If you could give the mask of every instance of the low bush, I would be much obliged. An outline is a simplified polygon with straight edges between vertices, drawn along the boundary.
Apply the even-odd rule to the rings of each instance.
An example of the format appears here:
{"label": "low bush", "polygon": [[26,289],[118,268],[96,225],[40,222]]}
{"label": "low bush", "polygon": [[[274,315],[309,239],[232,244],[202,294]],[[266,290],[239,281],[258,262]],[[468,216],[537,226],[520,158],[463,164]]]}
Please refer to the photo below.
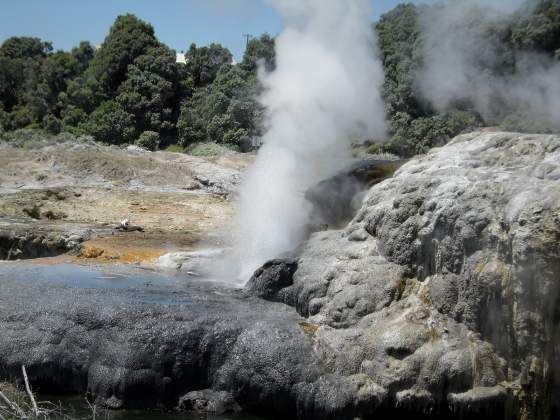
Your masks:
{"label": "low bush", "polygon": [[181,145],[177,144],[170,144],[163,150],[167,152],[180,153],[184,153],[185,151],[185,150]]}
{"label": "low bush", "polygon": [[194,156],[202,156],[200,157],[209,156],[219,156],[227,153],[232,151],[238,151],[235,147],[231,146],[227,146],[214,143],[199,143],[191,146],[187,148],[186,152]]}
{"label": "low bush", "polygon": [[144,131],[139,137],[136,142],[136,145],[143,148],[151,151],[155,151],[159,148],[160,142],[160,137],[158,133],[153,131]]}

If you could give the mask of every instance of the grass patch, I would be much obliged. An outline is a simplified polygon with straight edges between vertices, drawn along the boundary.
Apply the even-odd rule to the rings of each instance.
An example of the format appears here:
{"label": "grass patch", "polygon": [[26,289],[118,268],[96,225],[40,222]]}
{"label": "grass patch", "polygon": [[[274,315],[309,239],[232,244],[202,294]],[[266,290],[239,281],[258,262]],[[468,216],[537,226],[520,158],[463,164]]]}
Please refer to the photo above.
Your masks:
{"label": "grass patch", "polygon": [[[0,382],[0,391],[13,403],[22,408],[28,405],[29,401],[26,392],[22,389],[18,388],[16,385],[9,382]],[[0,413],[2,413],[6,419],[12,419],[16,417],[10,417],[10,415],[0,410]],[[4,404],[3,402],[0,402],[0,406]]]}
{"label": "grass patch", "polygon": [[184,153],[185,151],[185,149],[181,146],[178,144],[170,144],[164,149],[162,150],[166,152],[180,153]]}
{"label": "grass patch", "polygon": [[193,156],[205,157],[214,156],[220,156],[228,153],[232,151],[238,151],[238,149],[232,146],[227,146],[215,143],[200,143],[189,146],[186,151],[189,154]]}
{"label": "grass patch", "polygon": [[4,400],[0,398],[0,414],[4,420],[10,420],[32,419],[37,420],[94,420],[109,419],[109,412],[105,409],[100,408],[87,402],[89,408],[86,408],[89,414],[84,413],[77,418],[72,407],[64,407],[61,405],[46,401],[39,401],[36,394],[33,396],[37,403],[38,411],[36,415],[29,397],[24,388],[20,388],[11,382],[4,381],[0,381],[0,390],[4,396],[8,399],[12,406],[9,408]]}
{"label": "grass patch", "polygon": [[302,331],[307,335],[313,337],[319,328],[319,326],[315,324],[308,323],[308,322],[303,321],[298,323]]}
{"label": "grass patch", "polygon": [[68,132],[62,132],[56,135],[50,134],[40,129],[34,129],[26,128],[8,132],[3,134],[3,141],[14,147],[31,150],[53,145],[65,143],[94,143],[93,137],[85,135],[80,136],[76,136]]}

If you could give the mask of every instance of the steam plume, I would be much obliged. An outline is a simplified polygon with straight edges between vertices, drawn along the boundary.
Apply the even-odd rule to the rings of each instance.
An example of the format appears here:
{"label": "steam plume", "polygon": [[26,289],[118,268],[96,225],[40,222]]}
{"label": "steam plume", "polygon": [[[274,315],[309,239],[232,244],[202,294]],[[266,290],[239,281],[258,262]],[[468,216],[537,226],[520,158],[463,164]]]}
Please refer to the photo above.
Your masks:
{"label": "steam plume", "polygon": [[[417,85],[422,96],[429,100],[438,111],[443,112],[457,104],[467,101],[472,104],[477,112],[489,123],[498,123],[505,113],[521,109],[527,114],[550,127],[560,130],[560,63],[542,54],[516,52],[513,57],[499,34],[500,28],[512,18],[511,12],[528,13],[531,5],[538,3],[515,0],[497,0],[493,2],[478,0],[450,0],[425,9],[420,13],[420,27],[423,42],[421,52],[423,64],[416,76]],[[503,71],[503,62],[512,64],[513,71]]]}
{"label": "steam plume", "polygon": [[284,20],[285,30],[276,39],[277,67],[274,72],[260,76],[266,90],[260,101],[267,109],[268,129],[263,138],[263,145],[252,168],[248,171],[240,195],[238,242],[236,248],[240,253],[239,279],[246,281],[256,268],[268,260],[294,250],[305,237],[311,208],[304,198],[304,193],[309,187],[341,170],[350,160],[350,139],[382,137],[385,131],[383,103],[380,92],[383,81],[382,65],[376,54],[376,43],[370,19],[371,14],[367,0],[275,0],[274,4]]}

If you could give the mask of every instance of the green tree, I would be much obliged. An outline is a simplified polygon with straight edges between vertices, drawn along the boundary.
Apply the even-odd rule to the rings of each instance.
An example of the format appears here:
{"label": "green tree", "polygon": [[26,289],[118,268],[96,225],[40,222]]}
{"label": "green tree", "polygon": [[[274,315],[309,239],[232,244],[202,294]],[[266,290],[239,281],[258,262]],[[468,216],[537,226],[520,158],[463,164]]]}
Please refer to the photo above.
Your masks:
{"label": "green tree", "polygon": [[6,39],[0,47],[0,57],[3,57],[12,59],[43,58],[52,51],[52,44],[41,40],[39,38],[27,37],[13,37]]}
{"label": "green tree", "polygon": [[80,130],[79,127],[84,127],[88,119],[88,114],[82,109],[71,106],[66,108],[62,112],[62,123],[65,130],[72,132],[75,134],[82,134],[84,130]]}
{"label": "green tree", "polygon": [[[410,3],[399,5],[382,16],[376,27],[385,73],[383,92],[386,108],[387,117],[390,123],[390,140],[385,146],[385,150],[405,157],[427,152],[430,148],[442,145],[465,129],[476,125],[476,119],[466,111],[452,110],[446,114],[439,114],[426,103],[416,91],[415,79],[420,63],[420,50],[423,40],[419,22],[420,14],[427,12],[429,7],[441,7],[437,6],[417,6]],[[456,104],[468,110],[470,104]],[[467,24],[473,24],[477,19],[471,19]],[[479,31],[479,27],[473,30]]]}
{"label": "green tree", "polygon": [[175,59],[175,52],[161,44],[147,50],[145,54],[138,56],[128,68],[127,79],[120,85],[119,94],[116,99],[126,112],[134,116],[136,123],[136,132],[139,133],[148,130],[158,132],[165,135],[173,133],[178,113],[178,104],[180,93],[179,71]]}
{"label": "green tree", "polygon": [[72,54],[62,51],[58,51],[45,58],[42,64],[37,82],[33,91],[27,92],[25,100],[29,107],[36,121],[40,121],[49,113],[55,117],[60,119],[63,109],[67,107],[66,100],[66,93],[69,82],[76,77],[79,71],[78,61]]}
{"label": "green tree", "polygon": [[427,116],[427,117],[412,118],[407,114],[403,113],[399,113],[395,116],[394,121],[395,132],[389,142],[385,145],[384,149],[392,153],[402,156],[410,156],[418,154],[423,154],[430,150],[431,148],[444,145],[449,139],[459,134],[464,130],[468,128],[473,128],[476,124],[475,118],[468,114],[460,111],[453,111],[447,114]]}
{"label": "green tree", "polygon": [[0,100],[4,105],[6,111],[9,112],[18,105],[25,105],[25,99],[26,93],[32,93],[40,76],[40,70],[42,63],[47,55],[52,49],[51,44],[44,42],[37,38],[23,37],[13,37],[7,39],[0,47]]}
{"label": "green tree", "polygon": [[86,86],[93,85],[93,89],[99,89],[103,99],[114,97],[120,85],[126,78],[128,66],[132,64],[137,57],[145,53],[148,49],[159,45],[152,26],[131,14],[118,16],[101,46],[91,61],[85,75]]}
{"label": "green tree", "polygon": [[249,41],[245,52],[243,58],[241,65],[244,70],[250,72],[256,72],[258,66],[262,64],[267,72],[274,70],[276,66],[275,43],[274,38],[265,33],[258,38],[254,38]]}
{"label": "green tree", "polygon": [[134,139],[135,133],[135,125],[134,116],[126,112],[122,106],[113,100],[103,102],[90,116],[87,123],[81,128],[87,133],[92,135],[98,141],[114,144],[130,143]]}
{"label": "green tree", "polygon": [[207,141],[221,143],[226,143],[239,146],[256,134],[259,124],[260,108],[256,100],[257,84],[255,75],[247,73],[238,65],[228,65],[221,68],[212,84],[196,90],[190,100],[182,107],[177,126],[181,145],[187,146],[193,143]]}
{"label": "green tree", "polygon": [[519,13],[511,26],[511,38],[513,43],[517,48],[525,50],[546,52],[552,55],[560,48],[560,0],[544,0],[537,2],[527,2],[531,10],[532,8],[532,13],[526,13],[526,9]]}
{"label": "green tree", "polygon": [[71,50],[72,55],[75,59],[77,63],[76,68],[77,73],[82,74],[88,67],[95,54],[95,50],[88,41],[81,41],[79,45]]}
{"label": "green tree", "polygon": [[198,47],[193,43],[185,55],[186,61],[186,68],[187,74],[191,81],[193,87],[200,87],[205,86],[213,82],[221,68],[225,65],[231,64],[233,57],[229,50],[218,44],[213,43],[209,46],[202,47]]}

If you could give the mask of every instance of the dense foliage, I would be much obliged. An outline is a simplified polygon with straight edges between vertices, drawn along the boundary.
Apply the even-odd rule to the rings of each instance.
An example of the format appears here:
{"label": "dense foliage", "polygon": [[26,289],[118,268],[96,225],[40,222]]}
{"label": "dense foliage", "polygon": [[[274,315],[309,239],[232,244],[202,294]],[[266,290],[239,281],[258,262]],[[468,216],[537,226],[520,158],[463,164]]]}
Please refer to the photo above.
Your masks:
{"label": "dense foliage", "polygon": [[[446,112],[439,112],[423,99],[416,86],[415,75],[422,63],[421,48],[424,40],[420,25],[420,15],[430,8],[440,6],[418,6],[410,3],[400,5],[384,15],[376,25],[385,72],[384,94],[390,127],[390,141],[384,146],[387,151],[406,156],[425,152],[431,147],[441,145],[462,131],[478,125],[501,125],[506,129],[522,131],[547,131],[547,128],[519,110],[509,109],[499,102],[499,111],[493,114],[494,118],[486,120],[476,111],[476,107],[467,100],[457,102]],[[517,57],[521,52],[536,51],[560,59],[560,0],[542,0],[535,6],[535,1],[529,0],[526,8],[507,20],[488,25],[488,21],[474,11],[472,16],[462,18],[470,35],[484,41],[485,45],[493,46],[491,58],[485,57],[482,50],[475,65],[480,74],[507,74],[514,71]]]}
{"label": "dense foliage", "polygon": [[[157,40],[152,26],[131,14],[117,17],[101,47],[96,50],[87,42],[83,42],[69,52],[53,50],[50,43],[31,37],[8,38],[0,47],[0,133],[23,129],[41,129],[51,134],[69,132],[76,136],[91,135],[98,141],[114,144],[136,143],[152,150],[175,143],[189,150],[200,144],[215,143],[244,150],[250,148],[253,139],[261,134],[264,113],[257,100],[261,88],[257,75],[259,70],[272,71],[275,66],[274,39],[266,34],[250,40],[241,63],[234,63],[232,54],[220,44],[199,47],[193,43],[185,54],[186,64],[177,63],[174,51]],[[444,112],[438,111],[419,94],[414,78],[422,60],[420,52],[424,39],[419,27],[419,15],[429,7],[403,3],[384,15],[375,26],[385,72],[384,94],[390,127],[389,140],[384,150],[406,156],[422,153],[466,129],[479,125],[501,124],[506,128],[520,130],[536,130],[539,124],[519,110],[508,110],[496,120],[485,120],[468,101],[460,101]],[[466,22],[481,38],[498,39],[503,47],[498,55],[499,61],[477,63],[481,72],[506,72],[515,67],[516,52],[534,50],[560,60],[560,0],[543,0],[530,10],[520,13],[502,24],[489,27],[476,17]]]}
{"label": "dense foliage", "polygon": [[7,39],[0,48],[0,131],[12,131],[24,128],[40,128],[54,135],[64,130],[75,135],[89,134],[99,141],[114,144],[137,143],[150,149],[158,148],[160,141],[168,144],[177,142],[184,146],[199,142],[215,142],[245,147],[257,133],[260,110],[256,100],[258,89],[256,73],[260,60],[269,71],[274,63],[274,40],[267,35],[252,40],[241,64],[235,66],[231,52],[217,44],[199,48],[192,43],[186,54],[187,64],[177,63],[175,52],[157,40],[152,26],[131,15],[117,17],[103,43],[97,51],[87,42],[83,42],[70,52],[59,51],[53,52],[51,45],[36,38],[16,37]]}

